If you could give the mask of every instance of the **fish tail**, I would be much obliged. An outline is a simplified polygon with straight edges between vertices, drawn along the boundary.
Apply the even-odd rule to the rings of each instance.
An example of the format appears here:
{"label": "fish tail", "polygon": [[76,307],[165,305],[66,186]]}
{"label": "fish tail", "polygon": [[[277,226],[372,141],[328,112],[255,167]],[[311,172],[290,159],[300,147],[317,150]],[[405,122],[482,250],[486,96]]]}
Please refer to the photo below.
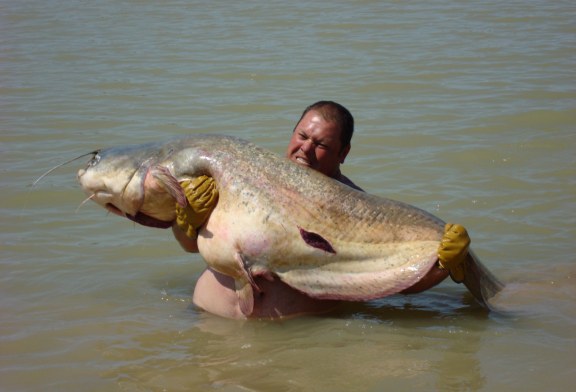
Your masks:
{"label": "fish tail", "polygon": [[504,288],[504,284],[499,280],[482,264],[474,253],[470,250],[464,262],[464,267],[465,271],[463,283],[479,303],[488,309],[493,310],[493,308],[488,301],[497,294]]}

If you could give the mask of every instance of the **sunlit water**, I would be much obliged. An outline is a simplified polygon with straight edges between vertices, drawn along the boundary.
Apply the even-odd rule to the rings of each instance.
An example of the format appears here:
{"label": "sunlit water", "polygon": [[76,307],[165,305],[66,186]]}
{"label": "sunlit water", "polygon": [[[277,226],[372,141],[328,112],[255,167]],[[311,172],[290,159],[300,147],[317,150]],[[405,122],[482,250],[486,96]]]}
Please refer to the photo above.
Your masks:
{"label": "sunlit water", "polygon": [[[377,391],[385,390],[500,391],[570,390],[576,381],[576,265],[576,71],[576,9],[570,1],[467,2],[449,1],[394,2],[242,1],[0,1],[0,160],[1,164],[0,389],[4,391]],[[183,253],[168,232],[141,227],[107,213],[91,202],[77,210],[84,197],[74,178],[81,161],[58,170],[31,189],[28,185],[49,167],[96,148],[196,133],[220,133],[241,136],[281,154],[303,107],[319,99],[335,99],[350,108],[358,123],[352,151],[344,167],[345,173],[369,192],[415,204],[447,220],[465,224],[472,236],[474,249],[486,265],[509,286],[495,301],[506,314],[486,314],[461,287],[449,281],[416,297],[398,296],[348,307],[337,314],[278,322],[235,322],[208,315],[190,306],[191,292],[204,264],[200,256]]]}

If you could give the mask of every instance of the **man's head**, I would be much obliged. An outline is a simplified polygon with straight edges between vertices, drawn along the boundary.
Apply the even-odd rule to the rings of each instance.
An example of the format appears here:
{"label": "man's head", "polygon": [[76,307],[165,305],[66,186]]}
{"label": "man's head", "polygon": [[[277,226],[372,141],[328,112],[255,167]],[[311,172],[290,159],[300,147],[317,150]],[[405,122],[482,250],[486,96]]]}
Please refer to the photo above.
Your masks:
{"label": "man's head", "polygon": [[336,178],[340,175],[339,165],[343,163],[351,147],[350,143],[354,130],[354,119],[350,112],[340,104],[330,101],[318,101],[305,109],[293,132],[286,154],[289,159],[299,164],[310,167],[328,176]]}

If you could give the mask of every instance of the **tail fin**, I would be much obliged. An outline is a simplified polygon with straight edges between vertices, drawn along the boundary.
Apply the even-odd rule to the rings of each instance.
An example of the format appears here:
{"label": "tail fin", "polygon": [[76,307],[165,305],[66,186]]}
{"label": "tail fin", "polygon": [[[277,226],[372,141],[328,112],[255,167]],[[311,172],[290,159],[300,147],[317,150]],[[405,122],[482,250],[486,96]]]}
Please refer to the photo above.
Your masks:
{"label": "tail fin", "polygon": [[504,284],[497,279],[479,260],[475,254],[470,250],[464,262],[465,273],[463,283],[468,289],[479,303],[488,309],[493,310],[493,308],[488,301],[504,288]]}

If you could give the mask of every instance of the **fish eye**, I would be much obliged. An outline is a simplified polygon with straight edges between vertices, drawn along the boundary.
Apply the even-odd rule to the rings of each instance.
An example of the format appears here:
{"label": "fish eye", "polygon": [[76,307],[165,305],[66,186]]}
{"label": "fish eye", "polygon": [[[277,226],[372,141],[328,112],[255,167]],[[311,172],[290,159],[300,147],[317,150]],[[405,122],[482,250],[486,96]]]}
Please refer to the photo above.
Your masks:
{"label": "fish eye", "polygon": [[101,157],[97,152],[89,162],[88,162],[87,166],[88,168],[96,166],[100,161]]}

